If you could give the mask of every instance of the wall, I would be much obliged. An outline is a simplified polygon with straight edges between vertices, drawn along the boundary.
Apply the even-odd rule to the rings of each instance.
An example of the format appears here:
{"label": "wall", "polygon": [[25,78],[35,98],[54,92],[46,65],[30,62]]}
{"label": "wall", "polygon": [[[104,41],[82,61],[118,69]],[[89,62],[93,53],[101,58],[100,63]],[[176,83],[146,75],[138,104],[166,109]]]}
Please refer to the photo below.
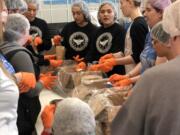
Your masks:
{"label": "wall", "polygon": [[[64,4],[60,4],[62,3],[61,1],[63,0],[48,0],[49,1],[48,4],[44,2],[46,1],[47,3],[47,0],[40,0],[40,9],[38,13],[38,15],[39,17],[44,19],[49,23],[55,23],[68,22],[72,21],[71,8],[71,2],[67,1],[69,0],[65,1],[68,3]],[[89,9],[89,10],[93,12],[95,9],[97,12],[99,5],[102,1],[98,0],[100,2],[94,3],[88,3]],[[113,0],[114,4],[115,2],[115,6],[116,6],[119,13],[119,16],[122,16],[120,12],[118,1],[117,3],[116,0]],[[57,1],[60,1],[60,3],[57,3]]]}

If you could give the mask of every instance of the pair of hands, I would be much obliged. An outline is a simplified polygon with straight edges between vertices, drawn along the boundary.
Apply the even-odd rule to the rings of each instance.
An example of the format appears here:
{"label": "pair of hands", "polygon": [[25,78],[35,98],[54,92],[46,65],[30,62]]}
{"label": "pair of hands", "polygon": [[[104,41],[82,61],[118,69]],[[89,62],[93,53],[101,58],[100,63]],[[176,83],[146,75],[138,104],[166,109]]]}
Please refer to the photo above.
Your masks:
{"label": "pair of hands", "polygon": [[28,41],[27,42],[32,45],[36,47],[39,45],[41,45],[43,42],[42,38],[38,36],[34,37],[33,36],[29,36]]}
{"label": "pair of hands", "polygon": [[55,68],[61,65],[62,65],[63,61],[64,60],[56,60],[56,55],[45,55],[44,58],[45,60],[49,60],[50,64],[50,66],[54,67]]}
{"label": "pair of hands", "polygon": [[100,70],[104,72],[108,72],[111,71],[116,64],[116,60],[112,53],[108,54],[107,54],[103,56],[99,59],[99,63],[91,66],[90,65],[89,70],[93,71],[97,71]]}
{"label": "pair of hands", "polygon": [[128,86],[132,84],[133,83],[131,79],[125,75],[113,74],[113,75],[109,77],[109,81],[114,85],[112,86],[121,87]]}

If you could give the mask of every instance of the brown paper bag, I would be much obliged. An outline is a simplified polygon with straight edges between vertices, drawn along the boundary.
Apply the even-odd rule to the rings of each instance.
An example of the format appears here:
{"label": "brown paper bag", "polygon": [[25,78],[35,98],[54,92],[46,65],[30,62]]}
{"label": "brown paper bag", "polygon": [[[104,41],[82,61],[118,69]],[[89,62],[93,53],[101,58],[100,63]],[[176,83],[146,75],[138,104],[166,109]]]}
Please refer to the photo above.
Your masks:
{"label": "brown paper bag", "polygon": [[64,59],[65,55],[65,47],[63,46],[56,46],[56,58],[59,59]]}

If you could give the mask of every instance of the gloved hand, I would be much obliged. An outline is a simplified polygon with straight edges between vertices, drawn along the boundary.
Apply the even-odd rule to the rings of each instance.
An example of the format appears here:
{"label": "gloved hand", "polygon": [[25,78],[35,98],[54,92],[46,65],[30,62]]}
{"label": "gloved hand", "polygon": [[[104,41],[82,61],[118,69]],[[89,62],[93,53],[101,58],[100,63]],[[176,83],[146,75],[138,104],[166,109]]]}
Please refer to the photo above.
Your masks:
{"label": "gloved hand", "polygon": [[62,65],[63,61],[64,60],[49,60],[51,66],[55,68],[61,65]]}
{"label": "gloved hand", "polygon": [[49,74],[41,74],[40,77],[39,81],[43,84],[45,88],[50,90],[55,84],[55,80],[57,79],[57,76],[52,76],[51,73],[47,73]]}
{"label": "gloved hand", "polygon": [[95,64],[90,66],[89,66],[88,70],[93,71],[99,71],[101,66],[100,64]]}
{"label": "gloved hand", "polygon": [[114,58],[109,58],[111,59],[107,59],[103,62],[106,63],[110,66],[110,64],[113,68],[116,64],[117,66],[116,59]]}
{"label": "gloved hand", "polygon": [[49,60],[56,59],[56,55],[44,55],[44,59],[47,60]]}
{"label": "gloved hand", "polygon": [[83,70],[87,69],[86,68],[86,66],[85,62],[80,62],[80,63],[76,65],[76,71]]}
{"label": "gloved hand", "polygon": [[79,63],[80,62],[84,60],[84,58],[80,58],[80,56],[78,55],[74,56],[73,55],[73,59],[77,62]]}
{"label": "gloved hand", "polygon": [[113,68],[113,66],[111,64],[107,63],[104,63],[100,64],[100,70],[104,72],[108,72],[112,70]]}
{"label": "gloved hand", "polygon": [[116,83],[115,82],[123,80],[128,78],[128,77],[124,75],[114,74],[109,77],[109,81],[112,83]]}
{"label": "gloved hand", "polygon": [[105,55],[101,57],[100,56],[99,62],[100,64],[105,62],[107,59],[114,58],[113,54],[111,53]]}
{"label": "gloved hand", "polygon": [[129,85],[133,83],[131,79],[129,78],[122,80],[115,83],[114,82],[114,86],[119,87],[129,86]]}
{"label": "gloved hand", "polygon": [[45,129],[49,129],[53,127],[52,126],[54,119],[54,115],[56,107],[54,104],[50,104],[50,105],[45,106],[44,110],[42,111],[41,116],[42,122]]}
{"label": "gloved hand", "polygon": [[55,46],[58,45],[60,45],[60,43],[62,39],[63,38],[59,35],[55,35],[53,38],[53,42]]}
{"label": "gloved hand", "polygon": [[42,44],[43,40],[42,42],[42,38],[37,36],[37,37],[34,38],[33,43],[34,46],[38,46],[38,45]]}
{"label": "gloved hand", "polygon": [[18,84],[18,88],[19,86],[20,93],[24,93],[29,91],[31,88],[35,88],[36,84],[36,79],[34,74],[32,73],[24,72],[20,72],[21,75],[20,75],[18,79],[19,79]]}

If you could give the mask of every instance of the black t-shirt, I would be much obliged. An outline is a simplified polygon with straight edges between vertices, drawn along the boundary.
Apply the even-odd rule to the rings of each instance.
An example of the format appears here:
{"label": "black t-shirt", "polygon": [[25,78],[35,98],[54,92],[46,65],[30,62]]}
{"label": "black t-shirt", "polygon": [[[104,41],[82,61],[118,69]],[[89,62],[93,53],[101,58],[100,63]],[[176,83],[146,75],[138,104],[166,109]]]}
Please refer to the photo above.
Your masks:
{"label": "black t-shirt", "polygon": [[132,55],[131,55],[135,62],[138,63],[140,62],[140,55],[144,48],[146,36],[149,30],[148,31],[148,26],[144,18],[145,17],[138,17],[136,18],[135,18],[131,26],[130,32],[130,36],[132,41],[132,53],[133,51]]}
{"label": "black t-shirt", "polygon": [[[120,51],[124,52],[125,33],[125,32],[124,28],[117,23],[114,23],[113,25],[107,28],[101,27],[97,30],[94,36],[92,46],[91,44],[91,49],[86,58],[87,61],[90,62],[94,61],[98,61],[100,57],[106,54],[111,53],[115,53]],[[124,68],[124,66],[116,66],[110,74],[117,73],[123,74],[125,73]]]}
{"label": "black t-shirt", "polygon": [[98,61],[100,57],[106,54],[111,53],[115,53],[121,51],[123,52],[124,50],[125,32],[125,31],[119,24],[115,23],[113,25],[107,28],[101,27],[97,30],[94,36],[90,53],[88,56],[88,57],[87,61],[90,62],[94,61]]}
{"label": "black t-shirt", "polygon": [[48,26],[46,22],[47,21],[45,21],[41,19],[36,17],[33,21],[30,22],[31,27],[30,30],[30,34],[33,35],[31,34],[36,34],[42,38],[43,42],[42,44],[37,46],[38,51],[40,52],[45,50],[49,50],[51,47],[52,46],[51,41],[49,34],[49,31]]}
{"label": "black t-shirt", "polygon": [[72,59],[73,56],[80,55],[80,57],[85,57],[90,48],[90,47],[92,40],[92,36],[97,28],[96,26],[89,22],[88,23],[87,25],[83,27],[79,27],[75,22],[70,22],[64,27],[61,33],[61,35],[63,38],[62,45],[66,47],[65,59]]}

